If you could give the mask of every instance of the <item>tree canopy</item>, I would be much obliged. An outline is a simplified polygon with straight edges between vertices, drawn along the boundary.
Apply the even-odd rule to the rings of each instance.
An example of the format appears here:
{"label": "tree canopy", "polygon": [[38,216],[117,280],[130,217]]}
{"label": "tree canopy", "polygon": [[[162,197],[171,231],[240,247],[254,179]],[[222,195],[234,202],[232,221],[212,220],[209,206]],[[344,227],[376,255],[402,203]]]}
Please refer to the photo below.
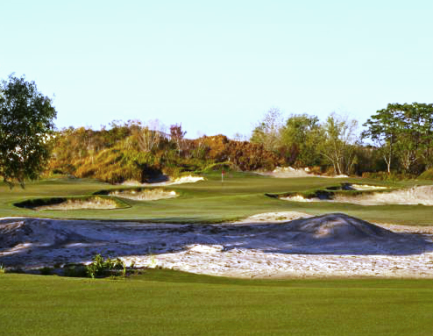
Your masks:
{"label": "tree canopy", "polygon": [[11,185],[15,182],[20,183],[23,187],[25,179],[35,179],[46,167],[47,160],[50,158],[49,144],[49,139],[54,127],[53,121],[56,117],[57,112],[52,105],[52,100],[48,97],[39,92],[35,83],[26,81],[24,77],[15,77],[11,75],[8,79],[1,82],[0,87],[0,175],[5,181]]}

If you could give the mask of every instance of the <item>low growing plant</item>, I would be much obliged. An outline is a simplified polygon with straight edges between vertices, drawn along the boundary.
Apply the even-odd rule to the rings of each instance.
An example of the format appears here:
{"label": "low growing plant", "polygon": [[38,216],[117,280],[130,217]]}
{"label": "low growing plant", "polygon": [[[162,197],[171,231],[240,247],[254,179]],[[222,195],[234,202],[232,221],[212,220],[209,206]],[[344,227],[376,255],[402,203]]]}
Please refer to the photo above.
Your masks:
{"label": "low growing plant", "polygon": [[117,272],[121,271],[123,276],[127,275],[126,274],[126,267],[122,260],[118,258],[114,259],[109,258],[105,259],[99,254],[93,257],[93,262],[86,267],[87,275],[92,278],[105,276],[112,275]]}

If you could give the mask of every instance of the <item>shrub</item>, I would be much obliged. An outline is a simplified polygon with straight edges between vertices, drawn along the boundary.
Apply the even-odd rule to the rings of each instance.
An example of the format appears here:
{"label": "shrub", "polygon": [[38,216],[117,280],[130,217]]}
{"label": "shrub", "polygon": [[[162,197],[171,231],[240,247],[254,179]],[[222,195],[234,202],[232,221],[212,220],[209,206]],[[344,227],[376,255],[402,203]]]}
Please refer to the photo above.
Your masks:
{"label": "shrub", "polygon": [[44,267],[39,270],[41,275],[52,275],[53,273],[53,269],[49,267]]}
{"label": "shrub", "polygon": [[414,179],[416,178],[416,175],[405,173],[397,173],[393,172],[389,174],[384,171],[380,171],[382,172],[364,172],[362,175],[363,178],[367,178],[379,180],[384,181],[398,181]]}
{"label": "shrub", "polygon": [[69,277],[86,277],[87,275],[87,269],[85,265],[81,264],[68,264],[63,267],[63,275]]}

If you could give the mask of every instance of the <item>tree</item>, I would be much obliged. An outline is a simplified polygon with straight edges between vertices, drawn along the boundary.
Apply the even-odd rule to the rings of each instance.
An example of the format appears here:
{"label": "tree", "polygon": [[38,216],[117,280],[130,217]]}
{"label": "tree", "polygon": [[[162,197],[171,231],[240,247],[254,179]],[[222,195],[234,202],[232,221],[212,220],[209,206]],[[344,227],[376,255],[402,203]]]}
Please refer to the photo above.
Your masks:
{"label": "tree", "polygon": [[418,103],[408,104],[396,104],[388,104],[387,108],[380,110],[363,125],[369,128],[363,132],[363,137],[370,138],[379,145],[379,148],[387,165],[388,174],[390,173],[392,160],[394,157],[398,159],[404,171],[408,172],[412,171],[415,165],[428,167],[432,165],[433,155],[432,151],[433,137],[433,104],[422,104]]}
{"label": "tree", "polygon": [[369,128],[362,133],[362,138],[369,138],[373,140],[378,147],[387,166],[387,171],[389,175],[391,172],[391,167],[394,155],[397,138],[399,131],[399,117],[397,113],[395,105],[389,104],[386,109],[378,110],[375,114],[362,125]]}
{"label": "tree", "polygon": [[184,141],[184,138],[187,132],[185,131],[183,131],[182,126],[181,124],[174,124],[170,126],[170,135],[171,141],[172,141],[177,144],[176,145],[178,149],[179,155],[181,153]]}
{"label": "tree", "polygon": [[55,109],[52,105],[52,100],[38,91],[35,82],[27,82],[24,77],[18,78],[11,75],[8,79],[3,81],[0,85],[0,174],[6,182],[12,186],[14,182],[19,182],[23,188],[25,179],[36,179],[45,168],[50,155],[49,140],[54,128],[53,119],[55,119],[57,114]]}
{"label": "tree", "polygon": [[253,131],[250,141],[254,143],[262,144],[266,150],[273,151],[277,151],[281,144],[281,139],[280,134],[282,127],[282,116],[280,110],[277,108],[271,108],[264,116],[262,121],[260,121]]}
{"label": "tree", "polygon": [[323,139],[323,133],[320,127],[318,116],[312,116],[305,114],[295,115],[297,114],[293,114],[287,119],[285,127],[282,130],[282,140],[284,145],[290,148],[298,153],[295,159],[295,165],[300,167],[313,166],[320,163],[320,155],[318,151],[319,146]]}
{"label": "tree", "polygon": [[350,120],[346,117],[340,116],[334,113],[331,113],[324,124],[322,125],[325,136],[325,141],[321,150],[324,157],[334,166],[334,170],[337,175],[344,174],[349,174],[353,166],[356,162],[355,149],[354,145],[355,143],[355,131],[357,127],[357,120]]}

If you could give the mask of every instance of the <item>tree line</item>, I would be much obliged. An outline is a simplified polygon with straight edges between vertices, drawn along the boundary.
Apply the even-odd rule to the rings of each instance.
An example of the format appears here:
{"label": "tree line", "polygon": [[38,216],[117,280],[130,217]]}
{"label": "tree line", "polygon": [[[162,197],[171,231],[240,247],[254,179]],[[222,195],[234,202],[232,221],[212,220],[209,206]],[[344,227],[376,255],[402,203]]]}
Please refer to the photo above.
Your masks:
{"label": "tree line", "polygon": [[365,175],[385,172],[389,175],[394,174],[400,174],[408,176],[416,176],[433,167],[433,104],[414,103],[410,104],[399,104],[395,103],[377,111],[363,124],[364,130],[358,133],[358,121],[332,112],[322,123],[317,116],[305,114],[292,114],[284,121],[278,108],[269,110],[254,129],[250,142],[264,144],[266,149],[284,156],[287,164],[299,167],[306,167],[317,166],[327,169],[331,168],[336,174],[348,174]]}
{"label": "tree line", "polygon": [[257,124],[248,140],[231,139],[223,135],[199,137],[195,139],[188,139],[181,124],[173,124],[168,128],[156,119],[146,122],[138,120],[114,121],[98,130],[82,127],[72,127],[56,130],[53,122],[57,113],[50,98],[39,92],[34,82],[29,82],[22,78],[11,76],[0,83],[0,177],[10,184],[36,178],[42,173],[49,174],[55,173],[94,178],[113,183],[117,183],[132,179],[143,182],[156,178],[162,174],[174,176],[187,172],[203,172],[216,167],[244,171],[271,170],[278,166],[311,167],[316,173],[358,175],[383,178],[424,176],[433,179],[433,104],[414,103],[410,104],[390,104],[385,108],[377,111],[363,125],[363,131],[359,132],[358,121],[332,112],[323,122],[316,115],[302,114],[293,114],[285,119],[277,108],[270,109]]}

